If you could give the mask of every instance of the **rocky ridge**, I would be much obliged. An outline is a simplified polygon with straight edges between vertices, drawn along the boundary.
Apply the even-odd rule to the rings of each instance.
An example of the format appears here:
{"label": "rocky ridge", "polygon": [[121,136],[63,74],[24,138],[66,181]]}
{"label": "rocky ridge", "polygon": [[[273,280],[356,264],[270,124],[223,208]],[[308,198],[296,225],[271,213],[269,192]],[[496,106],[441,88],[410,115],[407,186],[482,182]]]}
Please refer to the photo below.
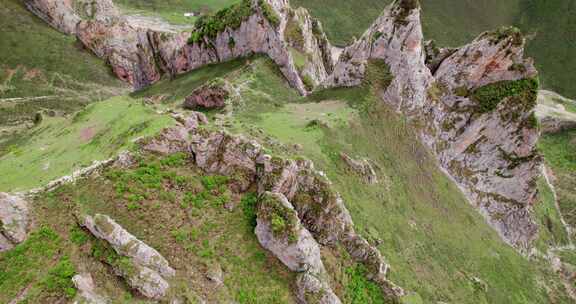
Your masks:
{"label": "rocky ridge", "polygon": [[532,215],[532,207],[537,201],[536,181],[539,176],[540,158],[535,150],[539,132],[534,115],[535,100],[538,87],[537,73],[530,59],[524,59],[523,49],[525,40],[515,28],[505,28],[483,34],[470,44],[454,50],[435,49],[432,43],[424,44],[418,0],[398,0],[393,3],[361,38],[343,51],[333,73],[323,85],[330,87],[359,85],[369,76],[370,68],[381,66],[379,74],[389,73],[392,79],[384,86],[376,89],[381,99],[409,117],[419,127],[422,140],[435,152],[442,168],[453,178],[474,205],[505,241],[524,253],[528,253],[537,235],[538,227]]}
{"label": "rocky ridge", "polygon": [[[311,18],[307,11],[303,9],[293,10],[285,0],[244,0],[228,9],[220,12],[216,15],[219,24],[225,25],[216,32],[198,26],[193,32],[162,31],[154,27],[145,27],[120,14],[111,0],[83,0],[80,4],[70,1],[40,0],[24,0],[27,8],[64,34],[74,35],[90,50],[97,56],[106,60],[119,78],[132,84],[135,89],[141,89],[159,80],[164,73],[173,76],[213,63],[226,61],[255,54],[266,54],[276,63],[290,84],[302,94],[312,89],[310,86],[321,82],[331,70],[331,47],[318,21]],[[292,53],[289,48],[290,43],[285,35],[287,24],[295,24],[298,29],[299,40],[303,42],[300,50],[307,59],[304,67],[297,68]],[[304,84],[302,78],[311,79],[312,83]],[[210,22],[210,18],[205,18],[205,22]]]}
{"label": "rocky ridge", "polygon": [[163,154],[180,152],[189,153],[198,167],[209,173],[225,175],[232,178],[231,184],[239,191],[245,191],[255,184],[261,197],[273,198],[274,206],[281,206],[284,211],[284,222],[291,222],[293,235],[275,235],[269,231],[270,219],[265,216],[265,208],[261,204],[256,231],[263,246],[271,251],[292,270],[301,272],[297,284],[299,288],[297,294],[314,293],[328,288],[320,273],[325,272],[316,252],[317,245],[326,246],[342,246],[355,261],[366,266],[369,278],[378,284],[387,296],[394,298],[404,295],[404,291],[386,278],[389,268],[378,249],[355,232],[352,220],[339,194],[333,190],[330,182],[323,173],[315,169],[313,163],[307,160],[294,160],[267,155],[260,144],[241,135],[233,135],[225,131],[212,129],[208,126],[206,117],[201,113],[193,112],[191,116],[175,115],[175,119],[179,121],[179,125],[166,130],[158,136],[143,143],[144,150]]}
{"label": "rocky ridge", "polygon": [[[293,10],[286,0],[246,1],[220,13],[215,18],[235,17],[220,30],[211,32],[208,17],[191,33],[160,32],[131,26],[122,16],[116,16],[110,0],[97,0],[90,18],[81,17],[69,2],[27,0],[28,7],[61,31],[75,35],[94,53],[110,62],[116,74],[140,88],[158,80],[164,72],[173,76],[208,64],[259,53],[267,54],[279,67],[290,84],[304,95],[317,84],[325,87],[356,86],[366,80],[368,73],[390,78],[377,87],[377,95],[384,101],[402,112],[420,127],[422,139],[436,154],[442,166],[505,241],[525,253],[529,252],[538,230],[531,211],[537,200],[536,180],[539,175],[540,158],[535,150],[539,132],[533,113],[538,85],[537,74],[530,59],[524,59],[524,38],[517,30],[510,28],[484,33],[468,45],[455,49],[438,49],[430,42],[425,43],[420,18],[420,7],[417,0],[395,0],[359,39],[343,50],[335,63],[333,49],[323,33],[320,24],[301,9]],[[298,54],[304,58],[304,63],[296,64]],[[74,15],[82,19],[74,26]]]}

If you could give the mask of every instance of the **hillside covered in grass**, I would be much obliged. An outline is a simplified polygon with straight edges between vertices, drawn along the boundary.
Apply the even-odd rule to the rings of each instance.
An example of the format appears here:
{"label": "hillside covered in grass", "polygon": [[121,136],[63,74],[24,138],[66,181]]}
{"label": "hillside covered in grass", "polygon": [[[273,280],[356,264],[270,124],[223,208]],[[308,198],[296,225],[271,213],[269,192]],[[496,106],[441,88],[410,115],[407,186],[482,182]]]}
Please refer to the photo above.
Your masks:
{"label": "hillside covered in grass", "polygon": [[102,100],[127,92],[127,87],[112,74],[106,64],[81,47],[74,38],[65,36],[53,29],[46,26],[44,22],[26,9],[22,1],[14,0],[7,0],[0,3],[0,42],[0,100],[0,139],[33,123],[36,113],[45,111],[57,115],[70,114],[80,110],[89,103]]}
{"label": "hillside covered in grass", "polygon": [[[576,165],[576,131],[569,130],[541,135],[534,114],[539,83],[534,67],[522,57],[522,37],[512,29],[487,34],[469,50],[485,50],[513,57],[513,69],[502,68],[504,81],[467,79],[467,60],[484,54],[448,58],[456,63],[445,68],[445,84],[430,75],[419,54],[419,23],[410,23],[417,7],[396,7],[388,21],[379,20],[362,41],[343,53],[340,67],[329,64],[322,29],[301,11],[276,12],[266,0],[253,1],[254,15],[234,16],[235,9],[217,16],[239,17],[234,23],[208,18],[199,34],[224,32],[188,40],[190,33],[159,33],[118,22],[83,21],[96,27],[84,33],[110,53],[106,60],[121,76],[127,67],[139,78],[146,65],[163,72],[144,88],[131,92],[110,74],[110,68],[70,37],[50,29],[16,0],[6,0],[0,7],[0,41],[0,127],[27,120],[19,130],[0,135],[0,303],[177,304],[224,303],[247,304],[424,304],[432,303],[499,304],[573,303],[576,298],[576,256],[574,248]],[[424,34],[445,46],[457,46],[476,37],[479,32],[512,23],[535,33],[529,53],[553,58],[564,51],[538,49],[549,39],[570,39],[570,33],[539,34],[550,23],[568,29],[570,22],[546,14],[573,9],[560,1],[423,1]],[[292,0],[292,6],[306,6],[323,24],[329,38],[339,46],[350,43],[370,26],[390,1]],[[184,17],[187,12],[209,14],[240,1],[231,0],[113,0],[128,16],[158,17],[178,26],[193,24],[197,17]],[[283,49],[300,78],[304,70],[333,68],[355,86],[326,88],[312,85],[300,92],[272,56]],[[537,231],[519,231],[533,236],[527,252],[500,233],[511,226],[496,226],[491,218],[516,217],[519,213],[479,208],[498,200],[511,209],[526,210]],[[242,55],[214,52],[215,46],[233,53],[237,42],[225,24],[237,24],[240,39],[266,35],[269,46],[268,53]],[[527,192],[526,201],[515,201],[492,191],[495,181],[507,182],[549,169],[511,192]],[[458,176],[442,163],[453,138],[464,161]],[[542,69],[544,87],[566,88],[563,77],[548,73],[559,64]],[[576,105],[565,98],[546,103],[547,110],[575,114]],[[476,200],[458,178],[474,179],[477,190],[493,201]],[[292,32],[272,43],[269,38],[284,32],[279,18],[288,18]],[[488,161],[498,178],[488,179],[478,173]],[[178,73],[168,73],[165,58],[172,59]],[[390,54],[391,58],[361,57],[371,52]],[[24,230],[24,239],[15,241],[15,228]],[[99,36],[99,26],[115,29]],[[261,29],[263,33],[242,33],[247,29]],[[416,116],[419,110],[439,116]],[[124,42],[117,32],[131,34]],[[155,47],[142,47],[156,38]],[[192,70],[193,59],[203,62]],[[195,58],[199,54],[215,58]]]}
{"label": "hillside covered in grass", "polygon": [[[234,73],[222,78],[228,85],[239,90],[219,125],[227,126],[230,131],[255,137],[274,153],[291,157],[305,157],[313,160],[318,168],[326,173],[342,196],[360,232],[369,240],[377,244],[392,266],[391,279],[410,291],[405,303],[428,303],[438,301],[464,303],[544,303],[550,301],[568,303],[563,293],[563,286],[547,268],[545,260],[527,260],[505,244],[473,209],[460,192],[436,165],[430,152],[418,143],[414,127],[387,106],[378,103],[368,87],[322,91],[305,98],[300,97],[284,84],[281,75],[269,61],[260,59],[243,69],[241,74]],[[543,222],[548,222],[551,230],[542,234],[541,248],[566,244],[566,236],[552,201],[542,202],[540,213]],[[341,152],[360,159],[367,158],[377,168],[378,184],[366,185],[361,176],[356,175],[342,161]],[[166,83],[164,89],[169,92],[179,88]],[[346,303],[380,303],[351,300]],[[538,285],[544,281],[550,283],[545,288]],[[499,275],[504,271],[506,276]]]}

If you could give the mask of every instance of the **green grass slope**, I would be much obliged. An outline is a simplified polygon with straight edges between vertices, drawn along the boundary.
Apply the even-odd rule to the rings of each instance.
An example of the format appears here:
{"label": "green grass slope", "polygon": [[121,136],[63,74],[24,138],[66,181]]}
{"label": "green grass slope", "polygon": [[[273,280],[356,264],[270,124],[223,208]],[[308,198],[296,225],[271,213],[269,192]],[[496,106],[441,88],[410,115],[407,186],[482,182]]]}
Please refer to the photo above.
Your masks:
{"label": "green grass slope", "polygon": [[[93,100],[102,100],[126,91],[126,86],[114,77],[104,62],[79,47],[75,38],[66,36],[52,29],[43,21],[27,11],[22,0],[5,0],[0,3],[0,91],[0,127],[31,120],[37,111],[49,111],[70,113],[80,109]],[[32,99],[36,97],[44,97],[40,99]]]}
{"label": "green grass slope", "polygon": [[[317,93],[305,99],[292,95],[283,83],[276,70],[266,63],[256,63],[255,69],[231,81],[244,84],[243,102],[237,102],[235,117],[231,123],[236,131],[257,137],[276,153],[291,155],[303,155],[315,161],[316,167],[326,172],[342,195],[358,229],[368,239],[379,244],[380,249],[392,266],[391,279],[411,292],[416,292],[405,303],[434,303],[440,301],[450,303],[569,303],[557,278],[550,270],[547,262],[539,259],[527,260],[501,241],[497,235],[468,203],[452,181],[441,172],[429,151],[420,144],[413,127],[392,110],[381,104],[364,88],[331,90]],[[368,157],[377,169],[380,183],[372,186],[364,184],[361,178],[350,172],[339,156],[341,151],[356,157]],[[555,231],[543,232],[543,247],[565,242],[565,233],[558,227]],[[549,201],[539,212],[550,216],[554,226],[559,225],[557,214]]]}
{"label": "green grass slope", "polygon": [[539,148],[544,155],[547,162],[554,174],[555,178],[553,182],[555,184],[558,197],[558,202],[563,215],[570,226],[576,227],[576,193],[573,192],[576,187],[576,130],[562,132],[558,134],[547,134],[542,137],[539,144]]}
{"label": "green grass slope", "polygon": [[115,97],[105,101],[92,104],[82,111],[71,117],[61,117],[47,118],[27,134],[12,142],[3,143],[0,153],[0,191],[5,192],[23,191],[42,186],[52,180],[72,173],[72,171],[89,165],[96,160],[104,160],[113,156],[123,149],[127,149],[132,145],[131,140],[141,136],[152,135],[172,123],[172,119],[167,116],[159,115],[153,110],[143,104],[141,100],[133,99],[129,97]]}
{"label": "green grass slope", "polygon": [[[437,40],[441,46],[457,46],[467,43],[484,31],[491,30],[503,25],[516,25],[532,38],[528,45],[527,54],[535,58],[536,65],[541,72],[541,78],[543,86],[570,97],[576,96],[576,87],[572,86],[573,74],[569,70],[576,68],[576,34],[576,18],[571,17],[576,13],[576,2],[560,0],[512,0],[502,1],[496,0],[456,1],[440,0],[438,1],[421,1],[423,9],[423,25],[426,38]],[[360,0],[356,1],[334,0],[318,0],[314,1],[292,0],[293,5],[308,8],[314,16],[322,21],[329,37],[336,45],[342,46],[351,42],[354,36],[359,37],[372,22],[391,1]]]}
{"label": "green grass slope", "polygon": [[135,13],[150,16],[155,16],[160,17],[173,24],[180,24],[184,25],[193,23],[198,17],[186,17],[184,13],[193,13],[210,14],[240,1],[238,0],[114,0],[114,2],[124,9],[128,13],[134,14]]}
{"label": "green grass slope", "polygon": [[[64,186],[51,193],[40,195],[35,201],[34,215],[38,228],[27,241],[8,252],[0,255],[0,302],[8,303],[18,294],[23,295],[21,303],[70,303],[76,293],[70,279],[76,272],[90,273],[100,291],[108,296],[114,304],[141,303],[157,303],[130,291],[122,279],[116,276],[109,265],[119,258],[105,243],[96,239],[77,225],[75,214],[92,214],[99,213],[108,215],[137,237],[160,252],[177,271],[177,276],[169,281],[172,287],[170,294],[179,296],[186,303],[196,303],[199,296],[210,303],[273,304],[295,303],[290,289],[295,277],[280,262],[261,248],[253,231],[252,214],[245,211],[253,208],[254,194],[231,194],[227,179],[220,176],[207,176],[195,169],[189,159],[177,154],[164,158],[146,155],[130,169],[109,169],[101,176],[80,181],[77,185]],[[223,272],[223,285],[219,286],[206,278],[209,273],[218,269]],[[238,205],[234,210],[225,210],[224,205],[230,203]]]}

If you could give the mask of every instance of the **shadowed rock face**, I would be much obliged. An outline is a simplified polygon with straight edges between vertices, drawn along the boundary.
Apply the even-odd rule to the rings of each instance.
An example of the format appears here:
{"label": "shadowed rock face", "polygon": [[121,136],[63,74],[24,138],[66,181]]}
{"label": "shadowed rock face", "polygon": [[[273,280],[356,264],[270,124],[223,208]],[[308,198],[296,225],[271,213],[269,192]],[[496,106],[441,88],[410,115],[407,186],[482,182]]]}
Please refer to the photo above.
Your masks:
{"label": "shadowed rock face", "polygon": [[418,123],[423,141],[436,153],[441,165],[506,242],[527,253],[537,235],[537,226],[532,217],[532,206],[537,200],[536,180],[539,175],[540,158],[535,150],[539,134],[533,115],[538,85],[536,71],[530,59],[524,59],[524,39],[516,29],[507,28],[483,34],[471,43],[456,50],[436,50],[428,43],[427,48],[432,54],[426,55],[424,47],[419,7],[410,5],[405,1],[395,1],[361,38],[343,51],[333,73],[325,82],[325,86],[351,86],[360,84],[365,76],[370,60],[383,60],[388,66],[393,79],[389,85],[378,92],[383,101],[391,105]]}
{"label": "shadowed rock face", "polygon": [[[261,245],[272,253],[291,270],[300,273],[297,282],[297,296],[301,303],[314,303],[341,304],[340,299],[335,295],[330,286],[327,273],[321,259],[320,248],[311,234],[301,223],[297,213],[283,194],[279,193],[265,192],[258,206],[256,234]],[[307,301],[312,298],[319,300],[316,302]]]}

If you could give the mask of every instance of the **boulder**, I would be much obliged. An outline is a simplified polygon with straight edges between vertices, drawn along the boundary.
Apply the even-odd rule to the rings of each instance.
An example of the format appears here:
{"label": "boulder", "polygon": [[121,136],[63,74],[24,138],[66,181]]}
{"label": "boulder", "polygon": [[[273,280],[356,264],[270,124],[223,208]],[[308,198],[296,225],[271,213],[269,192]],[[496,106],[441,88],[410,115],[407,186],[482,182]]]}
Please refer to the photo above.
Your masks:
{"label": "boulder", "polygon": [[368,184],[374,184],[378,183],[378,178],[375,171],[370,162],[366,159],[362,159],[360,160],[354,159],[345,153],[340,153],[341,158],[351,170],[360,176]]}
{"label": "boulder", "polygon": [[229,95],[228,91],[221,85],[206,85],[208,86],[203,86],[197,89],[189,96],[185,100],[183,106],[186,109],[192,110],[203,109],[218,109],[223,108],[226,104],[225,102]]}
{"label": "boulder", "polygon": [[96,287],[93,280],[91,275],[88,272],[83,274],[78,274],[73,277],[72,280],[75,286],[79,293],[74,301],[74,304],[105,304],[110,303],[109,299],[101,295],[96,292]]}
{"label": "boulder", "polygon": [[159,300],[164,298],[167,294],[168,290],[171,287],[164,277],[154,270],[136,263],[131,260],[126,260],[117,265],[113,266],[117,275],[124,277],[128,285],[140,293],[147,298]]}
{"label": "boulder", "polygon": [[302,226],[295,210],[283,194],[277,193],[266,192],[262,197],[258,205],[257,216],[257,226],[255,230],[256,235],[261,245],[271,252],[291,270],[297,272],[310,271],[314,273],[321,273],[325,272],[321,259],[319,246],[309,231]]}
{"label": "boulder", "polygon": [[28,233],[28,229],[30,225],[30,212],[28,204],[25,200],[20,197],[7,194],[8,193],[0,193],[0,251],[6,250],[12,248],[13,246],[22,242],[27,238]]}
{"label": "boulder", "polygon": [[134,260],[135,263],[150,268],[165,277],[173,277],[175,274],[175,270],[169,266],[168,261],[154,249],[136,238],[113,220],[105,215],[97,214],[92,217],[88,215],[84,217],[82,225],[88,229],[93,235],[108,242],[119,255],[128,257]]}
{"label": "boulder", "polygon": [[175,270],[170,267],[166,259],[155,250],[133,236],[109,217],[101,214],[97,214],[92,217],[87,215],[82,218],[82,226],[86,227],[93,235],[109,243],[118,255],[118,257],[112,261],[107,261],[113,268],[116,274],[124,278],[129,286],[135,289],[143,295],[152,299],[161,299],[165,297],[170,286],[167,280],[175,275]]}
{"label": "boulder", "polygon": [[313,274],[308,272],[299,274],[296,280],[297,292],[296,296],[299,303],[306,304],[339,304],[342,302],[340,300],[329,287],[324,281]]}

